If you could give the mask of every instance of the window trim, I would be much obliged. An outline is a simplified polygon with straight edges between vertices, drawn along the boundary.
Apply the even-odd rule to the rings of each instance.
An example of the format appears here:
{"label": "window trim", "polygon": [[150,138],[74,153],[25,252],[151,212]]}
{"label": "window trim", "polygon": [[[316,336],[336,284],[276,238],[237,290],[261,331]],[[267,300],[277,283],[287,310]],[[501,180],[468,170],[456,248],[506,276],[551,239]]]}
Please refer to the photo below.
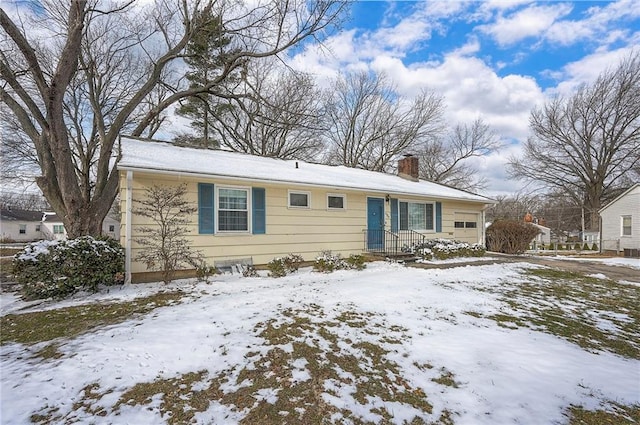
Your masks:
{"label": "window trim", "polygon": [[[622,215],[621,218],[621,237],[632,237],[633,235],[633,223],[632,216],[630,215]],[[628,218],[630,223],[629,226],[624,226],[624,221],[627,217]],[[625,227],[628,227],[630,233],[626,234],[625,231]]]}
{"label": "window trim", "polygon": [[[347,198],[346,194],[334,193],[327,193],[326,200],[327,198],[327,210],[332,211],[346,211],[347,209]],[[329,197],[342,198],[342,206],[341,208],[331,207],[329,204]]]}
{"label": "window trim", "polygon": [[[423,233],[437,233],[437,226],[436,201],[425,201],[423,202],[414,200],[398,199],[398,221],[399,231],[408,231],[410,230]],[[432,229],[410,229],[408,221],[408,212],[409,204],[414,204],[425,205],[425,211],[426,209],[426,205],[432,205],[432,219],[431,221],[432,225]],[[401,225],[403,221],[401,216],[404,209],[401,206],[402,203],[407,203],[407,228],[402,230]],[[426,210],[425,212],[425,219],[427,219]],[[425,228],[427,223],[426,221],[425,221]]]}
{"label": "window trim", "polygon": [[[287,207],[291,209],[310,209],[311,207],[311,192],[309,191],[293,190],[288,190],[287,197]],[[291,205],[291,195],[293,194],[302,194],[307,196],[307,205],[305,206],[301,206]]]}
{"label": "window trim", "polygon": [[[219,235],[227,235],[250,234],[252,233],[252,204],[251,187],[244,186],[222,185],[216,184],[214,188],[214,208],[216,212],[214,219],[215,223],[214,234]],[[219,223],[220,216],[221,211],[227,211],[229,210],[219,208],[219,193],[221,189],[242,190],[246,192],[247,196],[246,210],[247,214],[247,230],[220,230]],[[244,210],[236,210],[239,211],[246,211]]]}

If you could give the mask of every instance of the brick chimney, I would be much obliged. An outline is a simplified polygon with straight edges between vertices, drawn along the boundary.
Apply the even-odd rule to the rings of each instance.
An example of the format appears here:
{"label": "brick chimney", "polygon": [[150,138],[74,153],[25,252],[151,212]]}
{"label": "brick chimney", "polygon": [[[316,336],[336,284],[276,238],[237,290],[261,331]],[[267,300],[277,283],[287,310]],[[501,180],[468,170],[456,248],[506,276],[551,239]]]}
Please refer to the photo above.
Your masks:
{"label": "brick chimney", "polygon": [[419,174],[419,166],[418,157],[414,156],[410,154],[406,154],[403,158],[398,161],[398,176],[409,180],[417,182]]}

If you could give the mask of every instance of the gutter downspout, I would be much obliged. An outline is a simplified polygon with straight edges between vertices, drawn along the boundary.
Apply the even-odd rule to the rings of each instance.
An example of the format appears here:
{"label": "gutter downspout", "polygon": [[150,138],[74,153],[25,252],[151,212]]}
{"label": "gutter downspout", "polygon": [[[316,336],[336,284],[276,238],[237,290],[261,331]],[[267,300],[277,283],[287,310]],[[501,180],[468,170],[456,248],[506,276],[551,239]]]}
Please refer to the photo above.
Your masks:
{"label": "gutter downspout", "polygon": [[127,171],[126,175],[125,216],[125,283],[130,284],[131,282],[131,258],[132,238],[131,234],[132,228],[132,189],[133,171]]}
{"label": "gutter downspout", "polygon": [[481,212],[481,239],[480,243],[486,248],[486,210],[493,206],[495,204],[485,204]]}

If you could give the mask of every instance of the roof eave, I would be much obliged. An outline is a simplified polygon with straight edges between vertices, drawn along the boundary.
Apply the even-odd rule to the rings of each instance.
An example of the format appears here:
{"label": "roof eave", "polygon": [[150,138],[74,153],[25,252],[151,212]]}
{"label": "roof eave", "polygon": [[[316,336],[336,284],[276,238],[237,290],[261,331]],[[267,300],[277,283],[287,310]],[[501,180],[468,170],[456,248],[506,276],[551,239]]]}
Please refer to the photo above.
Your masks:
{"label": "roof eave", "polygon": [[[309,183],[304,183],[292,180],[278,179],[271,179],[243,177],[236,176],[217,173],[202,173],[171,169],[163,169],[148,167],[140,167],[118,164],[118,170],[122,171],[145,172],[150,173],[180,175],[195,177],[210,178],[214,177],[232,180],[255,182],[266,182],[276,184],[293,184],[306,187],[323,188],[329,187],[362,192],[377,193],[384,195],[392,195],[419,196],[426,197],[429,195],[423,195],[410,192],[394,191],[375,189],[366,189],[345,185],[328,185]],[[488,198],[478,199],[459,197],[432,195],[433,198],[462,201],[490,205],[498,202]]]}

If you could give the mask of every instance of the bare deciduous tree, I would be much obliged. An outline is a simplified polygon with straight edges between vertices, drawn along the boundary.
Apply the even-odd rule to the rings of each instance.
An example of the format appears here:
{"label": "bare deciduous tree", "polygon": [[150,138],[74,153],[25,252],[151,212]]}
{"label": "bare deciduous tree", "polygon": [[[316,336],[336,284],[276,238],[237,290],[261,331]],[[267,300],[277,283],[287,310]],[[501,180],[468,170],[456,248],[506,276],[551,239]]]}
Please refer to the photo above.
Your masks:
{"label": "bare deciduous tree", "polygon": [[[339,18],[346,3],[338,1],[309,2],[300,0],[252,3],[209,0],[159,0],[151,4],[137,1],[79,0],[68,1],[42,0],[35,10],[16,2],[9,12],[0,8],[0,24],[3,34],[0,56],[0,99],[12,114],[33,147],[41,175],[37,179],[38,185],[54,209],[62,219],[70,237],[86,234],[98,235],[103,221],[116,195],[118,183],[117,160],[117,141],[120,134],[149,135],[158,129],[167,108],[184,98],[206,92],[217,95],[216,88],[249,59],[274,56],[308,39],[318,40],[326,28]],[[175,66],[183,55],[187,44],[204,23],[194,19],[197,10],[222,19],[225,31],[234,42],[234,54],[228,56],[215,75],[211,75],[206,85],[189,89]]]}
{"label": "bare deciduous tree", "polygon": [[215,113],[209,115],[221,146],[239,152],[243,152],[261,156],[307,160],[314,159],[323,146],[321,136],[322,126],[320,114],[320,96],[311,77],[288,69],[276,69],[274,65],[262,60],[247,64],[242,91],[246,95],[234,97],[226,101],[221,96],[218,103],[212,106]]}
{"label": "bare deciduous tree", "polygon": [[479,177],[475,168],[468,163],[468,159],[489,154],[500,147],[500,143],[491,128],[480,119],[476,119],[472,124],[458,124],[446,137],[439,137],[431,141],[418,153],[420,160],[420,176],[428,180],[449,185],[463,190],[478,190],[486,187],[486,180]]}
{"label": "bare deciduous tree", "polygon": [[511,172],[513,176],[534,181],[572,198],[577,205],[585,207],[585,229],[599,229],[598,211],[604,202],[613,196],[620,185],[628,184],[630,180],[639,178],[638,169],[640,162],[640,52],[636,51],[624,60],[615,68],[602,73],[592,84],[584,85],[568,98],[558,97],[546,103],[543,107],[533,110],[530,119],[530,125],[533,135],[525,144],[523,158],[511,158]]}
{"label": "bare deciduous tree", "polygon": [[135,210],[136,214],[149,219],[154,224],[150,226],[140,226],[139,233],[143,236],[135,240],[142,248],[135,259],[142,262],[151,270],[157,270],[161,272],[164,284],[172,281],[177,271],[183,267],[197,268],[202,262],[202,256],[200,252],[192,250],[190,243],[186,236],[189,232],[187,226],[189,222],[189,216],[197,211],[197,208],[186,199],[187,187],[185,183],[177,186],[161,186],[155,185],[145,189],[145,196],[142,200],[136,201],[139,206]]}
{"label": "bare deciduous tree", "polygon": [[420,151],[425,143],[439,133],[442,127],[443,102],[441,98],[432,93],[423,91],[412,101],[408,101],[395,93],[394,87],[387,82],[387,78],[383,75],[362,72],[339,77],[327,94],[327,105],[325,114],[329,149],[327,162],[357,168],[361,168],[378,171],[390,171],[398,155],[409,150],[416,152]]}

